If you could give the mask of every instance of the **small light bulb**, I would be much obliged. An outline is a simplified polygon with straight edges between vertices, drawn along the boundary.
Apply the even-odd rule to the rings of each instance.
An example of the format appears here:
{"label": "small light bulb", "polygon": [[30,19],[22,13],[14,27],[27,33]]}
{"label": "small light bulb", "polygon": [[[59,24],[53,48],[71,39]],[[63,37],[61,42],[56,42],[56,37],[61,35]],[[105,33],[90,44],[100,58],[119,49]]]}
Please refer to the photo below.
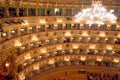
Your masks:
{"label": "small light bulb", "polygon": [[9,63],[6,63],[5,66],[8,67],[9,65]]}

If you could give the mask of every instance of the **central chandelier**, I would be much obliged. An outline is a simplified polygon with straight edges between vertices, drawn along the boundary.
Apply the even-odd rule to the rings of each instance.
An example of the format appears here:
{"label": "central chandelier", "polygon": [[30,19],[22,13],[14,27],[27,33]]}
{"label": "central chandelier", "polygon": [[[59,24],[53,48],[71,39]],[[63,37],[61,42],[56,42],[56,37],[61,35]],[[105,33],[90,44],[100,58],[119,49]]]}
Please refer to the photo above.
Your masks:
{"label": "central chandelier", "polygon": [[109,13],[103,5],[102,6],[102,1],[100,0],[93,0],[92,3],[91,7],[89,8],[84,9],[76,15],[75,14],[75,19],[78,21],[85,22],[87,24],[105,24],[105,22],[116,23],[117,19],[117,17],[113,14],[114,10],[110,10]]}

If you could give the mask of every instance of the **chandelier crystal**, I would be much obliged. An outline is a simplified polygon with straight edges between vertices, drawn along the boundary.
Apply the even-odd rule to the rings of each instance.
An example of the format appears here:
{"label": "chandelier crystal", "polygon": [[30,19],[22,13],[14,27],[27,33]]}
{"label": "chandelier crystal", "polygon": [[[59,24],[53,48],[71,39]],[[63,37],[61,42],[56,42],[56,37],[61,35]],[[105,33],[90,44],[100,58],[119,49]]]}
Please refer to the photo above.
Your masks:
{"label": "chandelier crystal", "polygon": [[117,19],[117,17],[113,14],[114,10],[110,10],[109,13],[106,8],[102,5],[102,1],[100,0],[93,0],[92,3],[91,7],[89,8],[84,9],[76,15],[75,14],[75,19],[78,21],[85,22],[87,24],[105,24],[105,22],[116,23]]}

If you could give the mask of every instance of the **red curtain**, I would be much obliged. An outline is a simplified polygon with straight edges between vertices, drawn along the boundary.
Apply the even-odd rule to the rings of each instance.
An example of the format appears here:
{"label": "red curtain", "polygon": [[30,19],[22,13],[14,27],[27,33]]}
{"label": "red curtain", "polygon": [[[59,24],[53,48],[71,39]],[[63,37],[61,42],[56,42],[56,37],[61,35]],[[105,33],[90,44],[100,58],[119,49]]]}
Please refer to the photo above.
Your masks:
{"label": "red curtain", "polygon": [[4,79],[5,77],[5,76],[1,74],[0,75],[0,80],[6,80]]}

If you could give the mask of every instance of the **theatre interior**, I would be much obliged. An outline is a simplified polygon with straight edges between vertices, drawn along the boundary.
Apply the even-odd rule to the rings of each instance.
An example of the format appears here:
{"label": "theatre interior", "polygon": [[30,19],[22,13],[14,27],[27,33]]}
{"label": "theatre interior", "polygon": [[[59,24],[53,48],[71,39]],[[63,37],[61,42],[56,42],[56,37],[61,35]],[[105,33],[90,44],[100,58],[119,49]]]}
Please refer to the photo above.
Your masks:
{"label": "theatre interior", "polygon": [[0,0],[0,80],[120,80],[120,0]]}

